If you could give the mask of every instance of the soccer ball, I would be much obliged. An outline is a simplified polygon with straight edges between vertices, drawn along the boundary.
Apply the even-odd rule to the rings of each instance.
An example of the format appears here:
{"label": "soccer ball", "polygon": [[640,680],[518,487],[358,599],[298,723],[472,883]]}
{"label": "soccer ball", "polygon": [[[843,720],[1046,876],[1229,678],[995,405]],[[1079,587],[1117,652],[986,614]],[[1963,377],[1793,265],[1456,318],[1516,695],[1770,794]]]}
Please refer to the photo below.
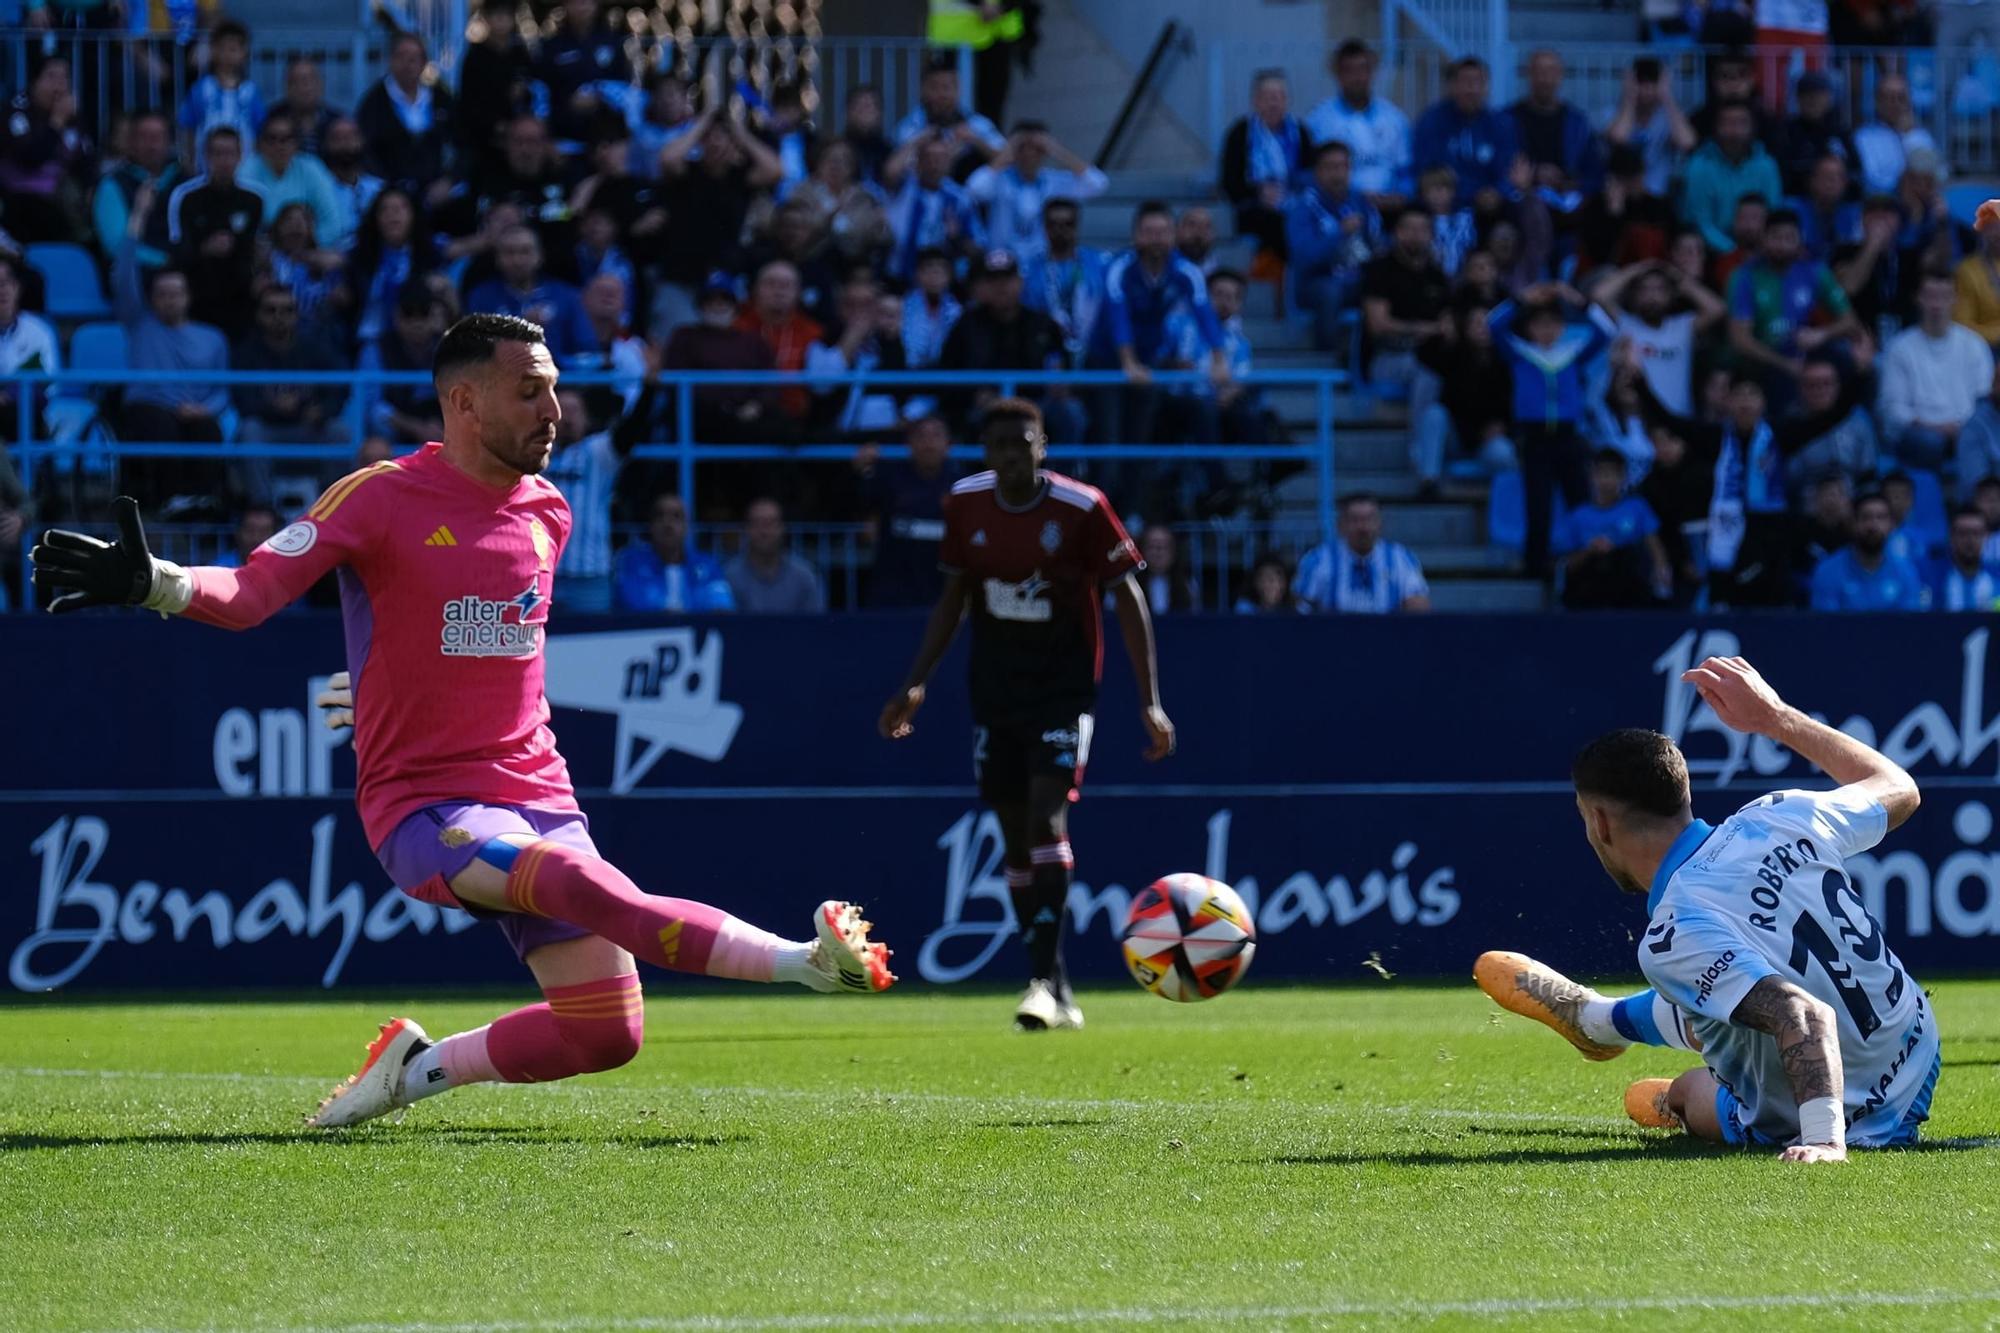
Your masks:
{"label": "soccer ball", "polygon": [[1247,971],[1255,950],[1255,928],[1248,909],[1233,887],[1197,874],[1185,873],[1162,877],[1134,898],[1122,931],[1123,952],[1129,971],[1142,988],[1169,1001],[1190,1002],[1212,998],[1233,987]]}

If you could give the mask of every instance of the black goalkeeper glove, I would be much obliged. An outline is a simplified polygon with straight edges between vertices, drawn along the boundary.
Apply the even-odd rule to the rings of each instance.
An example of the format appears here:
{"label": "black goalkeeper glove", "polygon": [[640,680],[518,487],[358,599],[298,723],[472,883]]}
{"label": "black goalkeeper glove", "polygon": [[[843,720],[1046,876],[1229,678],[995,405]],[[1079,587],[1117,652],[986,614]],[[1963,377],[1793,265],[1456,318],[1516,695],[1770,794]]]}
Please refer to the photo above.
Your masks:
{"label": "black goalkeeper glove", "polygon": [[44,594],[58,593],[47,609],[59,614],[99,605],[141,605],[152,593],[154,566],[135,499],[121,495],[112,502],[120,537],[116,543],[108,543],[81,533],[57,529],[46,530],[31,552],[35,587]]}

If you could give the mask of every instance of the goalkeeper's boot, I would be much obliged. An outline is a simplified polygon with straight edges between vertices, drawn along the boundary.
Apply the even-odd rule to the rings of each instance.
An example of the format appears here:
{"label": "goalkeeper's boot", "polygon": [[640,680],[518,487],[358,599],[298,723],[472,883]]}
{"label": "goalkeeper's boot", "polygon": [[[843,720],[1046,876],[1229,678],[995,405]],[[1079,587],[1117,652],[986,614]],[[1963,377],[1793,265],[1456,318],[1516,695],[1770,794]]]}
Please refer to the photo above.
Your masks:
{"label": "goalkeeper's boot", "polygon": [[860,907],[846,901],[830,900],[822,903],[815,913],[816,938],[809,960],[814,979],[807,982],[815,991],[841,991],[866,994],[886,991],[897,979],[887,964],[892,952],[885,945],[869,940],[872,924],[862,919]]}
{"label": "goalkeeper's boot", "polygon": [[1629,1117],[1640,1127],[1662,1129],[1683,1129],[1683,1121],[1668,1108],[1668,1093],[1673,1081],[1665,1078],[1648,1078],[1636,1081],[1629,1086],[1624,1095],[1624,1106]]}
{"label": "goalkeeper's boot", "polygon": [[1605,1061],[1623,1054],[1626,1045],[1597,1042],[1585,1035],[1580,1022],[1584,1003],[1606,998],[1531,958],[1512,952],[1492,951],[1482,954],[1476,961],[1473,977],[1482,990],[1504,1008],[1547,1025],[1571,1043],[1587,1060]]}
{"label": "goalkeeper's boot", "polygon": [[414,1054],[431,1044],[424,1030],[412,1019],[396,1018],[383,1025],[377,1037],[367,1046],[367,1057],[360,1069],[334,1088],[305,1123],[311,1128],[340,1128],[383,1116],[405,1104],[400,1098],[405,1064]]}

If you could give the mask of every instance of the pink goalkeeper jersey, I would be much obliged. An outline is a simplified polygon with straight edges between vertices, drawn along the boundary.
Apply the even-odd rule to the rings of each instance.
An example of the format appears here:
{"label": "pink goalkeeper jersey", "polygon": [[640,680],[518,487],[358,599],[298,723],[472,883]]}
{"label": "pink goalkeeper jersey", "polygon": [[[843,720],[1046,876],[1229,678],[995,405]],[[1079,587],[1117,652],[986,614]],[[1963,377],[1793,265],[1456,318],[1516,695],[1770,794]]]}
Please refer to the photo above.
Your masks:
{"label": "pink goalkeeper jersey", "polygon": [[227,628],[253,627],[302,594],[331,569],[337,569],[356,706],[357,803],[368,839],[377,848],[405,817],[426,805],[456,800],[557,810],[578,809],[566,766],[555,746],[544,689],[543,641],[555,569],[571,528],[571,512],[553,483],[526,476],[508,491],[487,487],[445,461],[439,443],[411,455],[357,471],[329,488],[307,513],[257,548],[243,568],[197,567],[188,618]]}

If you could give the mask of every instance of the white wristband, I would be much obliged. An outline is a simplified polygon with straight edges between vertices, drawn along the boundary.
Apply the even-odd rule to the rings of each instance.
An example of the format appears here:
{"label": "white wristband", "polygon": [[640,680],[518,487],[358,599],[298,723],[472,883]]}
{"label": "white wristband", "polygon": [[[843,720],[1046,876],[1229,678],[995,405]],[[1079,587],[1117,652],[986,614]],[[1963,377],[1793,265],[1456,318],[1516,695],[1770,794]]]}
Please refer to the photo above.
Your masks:
{"label": "white wristband", "polygon": [[1841,1101],[1832,1095],[1809,1100],[1799,1107],[1800,1145],[1823,1145],[1844,1148],[1844,1114]]}
{"label": "white wristband", "polygon": [[142,605],[147,609],[170,614],[178,614],[185,611],[191,602],[193,587],[190,572],[176,563],[154,559],[150,590]]}

